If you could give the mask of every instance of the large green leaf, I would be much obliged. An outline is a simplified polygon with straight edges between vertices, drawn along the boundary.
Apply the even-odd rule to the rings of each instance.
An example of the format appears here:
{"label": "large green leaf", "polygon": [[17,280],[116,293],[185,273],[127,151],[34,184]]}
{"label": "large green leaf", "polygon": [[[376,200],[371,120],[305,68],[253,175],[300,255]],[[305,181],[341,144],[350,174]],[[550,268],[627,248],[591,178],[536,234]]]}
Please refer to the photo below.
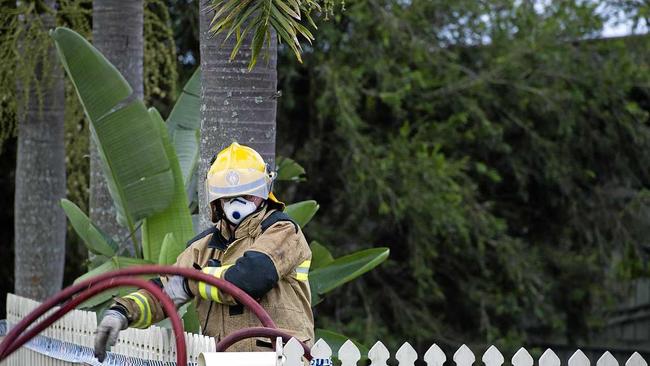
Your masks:
{"label": "large green leaf", "polygon": [[[197,311],[193,301],[187,303],[180,307],[177,311],[178,315],[182,318],[183,322],[183,327],[185,332],[199,334],[200,328]],[[166,318],[155,324],[157,326],[172,329],[171,322],[167,316]]]}
{"label": "large green leaf", "polygon": [[360,251],[335,259],[325,266],[315,269],[309,273],[309,279],[312,296],[312,306],[320,302],[322,295],[358,277],[379,265],[388,258],[389,252],[389,248],[373,248]]}
{"label": "large green leaf", "polygon": [[200,325],[196,308],[194,301],[190,302],[186,312],[183,316],[183,325],[186,332],[199,334],[200,330]]}
{"label": "large green leaf", "polygon": [[[132,266],[150,264],[153,262],[135,258],[115,256],[101,265],[77,278],[73,283],[76,283],[104,273]],[[120,296],[135,290],[132,288],[126,289],[119,289],[115,288],[104,292],[82,303],[80,307],[87,308],[96,306],[110,300],[115,296]]]}
{"label": "large green leaf", "polygon": [[312,271],[316,269],[324,266],[332,262],[334,259],[332,255],[327,248],[326,248],[317,241],[311,241],[310,246],[312,252],[312,256],[310,270]]}
{"label": "large green leaf", "polygon": [[90,257],[86,263],[88,270],[89,271],[90,271],[100,266],[111,259],[109,257],[102,255],[95,255],[91,260]]}
{"label": "large green leaf", "polygon": [[177,241],[173,233],[168,233],[164,238],[160,252],[160,255],[158,260],[158,264],[163,265],[171,265],[175,263],[178,256],[185,249],[185,245],[181,242]]}
{"label": "large green leaf", "polygon": [[349,339],[356,345],[360,352],[362,362],[367,359],[368,352],[368,348],[362,344],[355,340],[345,336],[339,333],[329,330],[317,328],[315,331],[315,335],[316,339],[322,339],[331,347],[333,355],[337,355],[340,348],[345,342]]}
{"label": "large green leaf", "polygon": [[[158,263],[164,239],[168,233],[173,233],[174,239],[174,243],[179,242],[184,243],[193,237],[194,233],[191,216],[189,210],[185,188],[181,171],[175,151],[165,130],[165,126],[160,115],[153,107],[149,112],[155,127],[160,132],[167,156],[170,162],[174,180],[174,196],[171,204],[163,211],[152,215],[146,218],[143,223],[142,232],[143,258]],[[174,248],[179,247],[175,243]]]}
{"label": "large green leaf", "polygon": [[117,244],[105,233],[101,229],[94,225],[81,209],[74,203],[66,199],[61,199],[61,205],[73,228],[83,241],[86,246],[92,253],[109,257],[114,256],[119,248]]}
{"label": "large green leaf", "polygon": [[183,176],[183,181],[186,188],[188,187],[195,170],[198,159],[200,120],[200,72],[198,67],[183,89],[167,120],[167,127],[171,142],[175,149],[179,162]]}
{"label": "large green leaf", "polygon": [[284,157],[279,157],[277,160],[277,180],[292,181],[304,181],[305,169],[292,159]]}
{"label": "large green leaf", "polygon": [[285,208],[285,212],[297,222],[301,228],[304,228],[307,224],[313,217],[318,210],[319,206],[317,202],[313,200],[299,202],[289,205]]}
{"label": "large green leaf", "polygon": [[162,211],[169,206],[174,192],[174,182],[169,161],[165,152],[160,134],[151,119],[142,101],[133,99],[131,88],[117,70],[94,47],[78,34],[66,28],[59,27],[51,33],[56,45],[60,59],[75,88],[90,122],[92,137],[96,143],[103,164],[103,168],[109,191],[117,210],[118,221],[132,230],[135,223],[153,213]]}

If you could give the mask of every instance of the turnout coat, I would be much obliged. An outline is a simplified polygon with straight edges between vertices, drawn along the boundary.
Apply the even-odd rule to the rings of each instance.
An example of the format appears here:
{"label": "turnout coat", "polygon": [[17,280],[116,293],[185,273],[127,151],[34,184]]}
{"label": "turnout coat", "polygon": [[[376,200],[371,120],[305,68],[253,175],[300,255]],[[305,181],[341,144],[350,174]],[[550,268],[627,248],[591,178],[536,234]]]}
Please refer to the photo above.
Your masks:
{"label": "turnout coat", "polygon": [[[175,266],[187,268],[202,268],[209,273],[233,283],[257,300],[269,314],[279,328],[308,344],[313,342],[314,334],[308,277],[308,272],[311,260],[311,251],[299,226],[284,213],[265,204],[260,209],[246,218],[231,232],[226,221],[222,219],[213,226],[190,241],[187,247],[178,257]],[[194,296],[202,333],[220,339],[238,329],[260,325],[259,321],[251,311],[236,302],[232,297],[205,283],[188,280],[184,283],[186,291]],[[143,289],[116,300],[126,311],[130,326],[144,328],[165,318],[162,308],[151,294]],[[228,351],[268,351],[271,346],[269,338],[246,339],[230,347]],[[167,281],[164,277],[157,281],[161,287]]]}

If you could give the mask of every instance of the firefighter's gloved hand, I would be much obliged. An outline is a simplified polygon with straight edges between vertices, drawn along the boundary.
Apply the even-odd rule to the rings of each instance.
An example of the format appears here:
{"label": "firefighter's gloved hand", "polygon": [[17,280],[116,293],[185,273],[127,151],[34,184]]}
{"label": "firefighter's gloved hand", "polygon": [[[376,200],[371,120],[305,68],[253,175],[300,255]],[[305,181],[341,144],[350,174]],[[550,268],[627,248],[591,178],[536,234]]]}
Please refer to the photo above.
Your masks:
{"label": "firefighter's gloved hand", "polygon": [[94,356],[102,363],[106,357],[106,351],[111,349],[109,348],[115,344],[120,330],[125,330],[128,326],[128,320],[124,314],[117,310],[109,309],[105,313],[103,318],[97,328],[94,343]]}
{"label": "firefighter's gloved hand", "polygon": [[172,276],[165,285],[163,291],[170,297],[174,304],[177,309],[181,306],[187,302],[192,299],[192,297],[187,288],[187,284],[185,278],[180,276]]}

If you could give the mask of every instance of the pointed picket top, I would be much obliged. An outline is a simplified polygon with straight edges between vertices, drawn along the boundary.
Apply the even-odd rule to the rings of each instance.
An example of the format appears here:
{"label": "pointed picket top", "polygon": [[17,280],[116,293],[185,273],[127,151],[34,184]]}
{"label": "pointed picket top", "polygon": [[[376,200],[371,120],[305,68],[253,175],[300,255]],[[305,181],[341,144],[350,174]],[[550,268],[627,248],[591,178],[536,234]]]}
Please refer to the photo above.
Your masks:
{"label": "pointed picket top", "polygon": [[428,366],[443,366],[443,364],[446,360],[446,356],[442,350],[437,344],[433,344],[427,351],[424,356],[424,359]]}
{"label": "pointed picket top", "polygon": [[360,360],[361,356],[360,352],[356,345],[352,341],[348,339],[340,348],[338,352],[338,358],[341,360],[342,364],[341,366],[356,366],[358,360]]}
{"label": "pointed picket top", "polygon": [[501,366],[505,360],[501,352],[492,344],[486,351],[482,357],[483,363],[487,366]]}
{"label": "pointed picket top", "polygon": [[579,349],[569,358],[568,362],[568,366],[589,366],[590,362],[586,355],[580,350]]}
{"label": "pointed picket top", "polygon": [[625,366],[647,366],[648,364],[638,352],[634,352],[627,361],[626,360]]}
{"label": "pointed picket top", "polygon": [[471,366],[475,361],[475,357],[471,350],[464,344],[454,353],[453,359],[457,366]]}
{"label": "pointed picket top", "polygon": [[596,365],[599,366],[619,366],[618,362],[609,351],[606,351],[597,361]]}
{"label": "pointed picket top", "polygon": [[371,366],[387,366],[387,360],[390,358],[390,354],[388,350],[385,346],[381,341],[377,341],[370,349],[368,353],[368,357],[371,361]]}
{"label": "pointed picket top", "polygon": [[539,360],[539,366],[560,366],[561,362],[558,356],[551,349],[547,349],[542,355]]}
{"label": "pointed picket top", "polygon": [[511,359],[512,363],[513,366],[533,366],[534,361],[532,357],[529,353],[525,348],[521,347],[515,354]]}
{"label": "pointed picket top", "polygon": [[413,366],[418,357],[417,353],[413,347],[406,341],[398,350],[395,354],[395,358],[399,361],[399,366]]}
{"label": "pointed picket top", "polygon": [[322,359],[327,359],[331,358],[332,354],[332,352],[331,348],[323,339],[319,339],[314,345],[311,349],[311,354],[313,358]]}
{"label": "pointed picket top", "polygon": [[286,359],[284,363],[285,366],[304,366],[302,359],[303,353],[304,355],[304,350],[302,346],[299,341],[292,337],[283,347],[283,353]]}

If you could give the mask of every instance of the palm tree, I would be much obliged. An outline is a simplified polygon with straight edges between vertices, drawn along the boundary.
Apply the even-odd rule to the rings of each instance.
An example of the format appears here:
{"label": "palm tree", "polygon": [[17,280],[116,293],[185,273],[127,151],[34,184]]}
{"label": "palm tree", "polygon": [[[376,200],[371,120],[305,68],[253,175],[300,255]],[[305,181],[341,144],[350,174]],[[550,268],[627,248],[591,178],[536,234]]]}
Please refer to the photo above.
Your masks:
{"label": "palm tree", "polygon": [[[48,49],[46,58],[40,63],[35,71],[35,85],[18,83],[17,87],[19,96],[24,88],[29,88],[29,97],[19,114],[17,155],[15,185],[15,290],[16,294],[38,300],[43,300],[58,291],[62,287],[65,252],[66,223],[63,211],[59,205],[59,200],[66,195],[66,178],[64,140],[64,91],[62,73],[53,44]],[[55,8],[55,0],[48,0],[43,3],[50,9],[39,15],[29,15],[40,18],[44,29],[52,28],[55,24],[53,12]],[[29,45],[23,43],[23,49],[29,49]],[[28,18],[24,21],[35,21]]]}
{"label": "palm tree", "polygon": [[[237,41],[234,36],[224,41],[226,35],[222,33],[212,37],[209,31],[213,12],[200,8],[201,104],[201,133],[198,171],[199,183],[206,176],[211,158],[219,151],[234,141],[250,146],[260,153],[269,164],[273,167],[275,155],[277,74],[276,70],[277,48],[275,33],[271,32],[268,50],[268,62],[258,62],[249,72],[248,67],[252,51],[252,34],[243,40],[237,56],[230,60],[230,55]],[[205,228],[208,224],[209,213],[203,184],[198,184],[199,194],[200,226]]]}
{"label": "palm tree", "polygon": [[[119,70],[129,83],[134,91],[133,97],[143,99],[143,55],[144,51],[143,30],[143,17],[144,9],[143,0],[93,0],[93,44]],[[91,138],[90,193],[90,218],[96,223],[107,233],[118,240],[121,248],[127,250],[133,254],[133,247],[127,239],[130,233],[116,222],[116,212],[103,175],[100,158],[95,145]]]}

